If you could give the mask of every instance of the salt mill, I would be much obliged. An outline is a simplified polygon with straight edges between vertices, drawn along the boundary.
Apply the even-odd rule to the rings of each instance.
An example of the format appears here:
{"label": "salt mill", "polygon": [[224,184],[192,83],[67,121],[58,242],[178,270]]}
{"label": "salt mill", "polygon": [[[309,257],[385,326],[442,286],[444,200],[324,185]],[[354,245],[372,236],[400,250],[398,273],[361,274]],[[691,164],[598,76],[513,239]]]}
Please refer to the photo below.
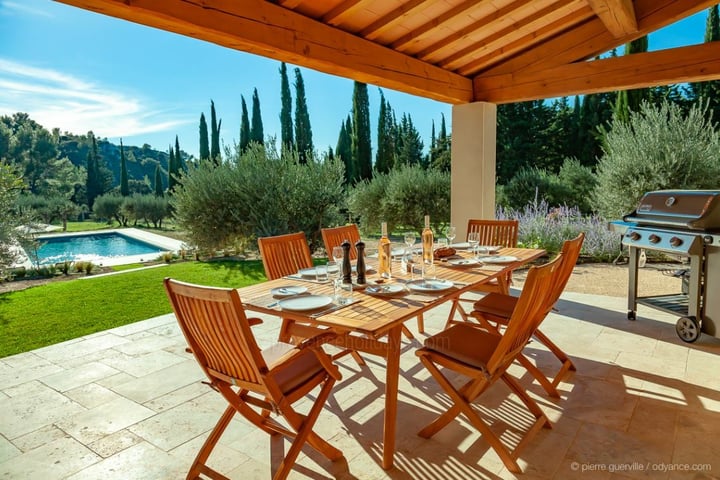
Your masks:
{"label": "salt mill", "polygon": [[352,283],[352,269],[350,255],[350,251],[351,245],[348,240],[344,240],[341,245],[343,249],[343,258],[342,269],[343,283]]}
{"label": "salt mill", "polygon": [[356,266],[357,274],[357,284],[366,284],[366,267],[365,263],[364,256],[365,243],[359,240],[355,245],[357,252],[357,262]]}

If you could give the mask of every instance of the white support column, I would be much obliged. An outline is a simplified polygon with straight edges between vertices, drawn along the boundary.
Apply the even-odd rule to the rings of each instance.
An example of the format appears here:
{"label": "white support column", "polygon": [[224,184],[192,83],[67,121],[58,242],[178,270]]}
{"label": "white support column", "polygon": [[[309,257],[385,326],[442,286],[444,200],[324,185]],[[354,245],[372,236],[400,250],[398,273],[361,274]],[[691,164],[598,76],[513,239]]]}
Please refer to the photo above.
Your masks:
{"label": "white support column", "polygon": [[470,218],[495,219],[496,121],[497,105],[484,102],[477,102],[453,106],[452,113],[451,184],[451,223],[457,227],[457,241],[464,241],[466,236],[467,220]]}

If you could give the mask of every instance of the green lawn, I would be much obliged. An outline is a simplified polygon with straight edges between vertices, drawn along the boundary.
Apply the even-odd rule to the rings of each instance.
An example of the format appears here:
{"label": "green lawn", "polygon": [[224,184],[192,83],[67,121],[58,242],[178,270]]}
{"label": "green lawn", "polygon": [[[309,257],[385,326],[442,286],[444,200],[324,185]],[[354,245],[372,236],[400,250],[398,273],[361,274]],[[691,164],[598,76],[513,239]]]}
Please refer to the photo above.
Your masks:
{"label": "green lawn", "polygon": [[208,262],[183,262],[160,267],[95,278],[58,282],[0,295],[0,358],[164,314],[172,311],[161,282],[166,277],[206,285],[229,287],[242,287],[265,280],[264,272],[261,261],[238,261],[223,260]]}

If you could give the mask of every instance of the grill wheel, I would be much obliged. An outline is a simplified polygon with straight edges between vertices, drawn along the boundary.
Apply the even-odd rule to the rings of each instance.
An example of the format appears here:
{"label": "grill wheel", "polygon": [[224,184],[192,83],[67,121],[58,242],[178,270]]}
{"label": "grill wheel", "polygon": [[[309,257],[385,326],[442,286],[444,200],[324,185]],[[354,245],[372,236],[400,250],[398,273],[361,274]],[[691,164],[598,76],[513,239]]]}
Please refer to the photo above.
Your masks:
{"label": "grill wheel", "polygon": [[689,316],[685,317],[681,317],[676,324],[676,331],[681,340],[688,343],[694,342],[699,338],[700,332],[700,328],[697,319],[693,316]]}

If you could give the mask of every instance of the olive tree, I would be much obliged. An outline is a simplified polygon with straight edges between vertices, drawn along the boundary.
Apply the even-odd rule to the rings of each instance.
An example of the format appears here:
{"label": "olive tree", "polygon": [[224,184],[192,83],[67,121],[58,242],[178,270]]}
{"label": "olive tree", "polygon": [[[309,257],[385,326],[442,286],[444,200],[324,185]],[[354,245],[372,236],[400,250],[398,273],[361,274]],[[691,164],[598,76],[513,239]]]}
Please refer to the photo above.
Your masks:
{"label": "olive tree", "polygon": [[678,105],[666,102],[657,107],[644,102],[639,112],[631,112],[628,122],[615,121],[609,131],[604,132],[603,153],[597,168],[598,183],[593,195],[599,213],[607,218],[617,218],[633,210],[643,194],[649,191],[664,189],[720,189],[720,133],[712,127],[706,108],[695,105],[685,116]]}

